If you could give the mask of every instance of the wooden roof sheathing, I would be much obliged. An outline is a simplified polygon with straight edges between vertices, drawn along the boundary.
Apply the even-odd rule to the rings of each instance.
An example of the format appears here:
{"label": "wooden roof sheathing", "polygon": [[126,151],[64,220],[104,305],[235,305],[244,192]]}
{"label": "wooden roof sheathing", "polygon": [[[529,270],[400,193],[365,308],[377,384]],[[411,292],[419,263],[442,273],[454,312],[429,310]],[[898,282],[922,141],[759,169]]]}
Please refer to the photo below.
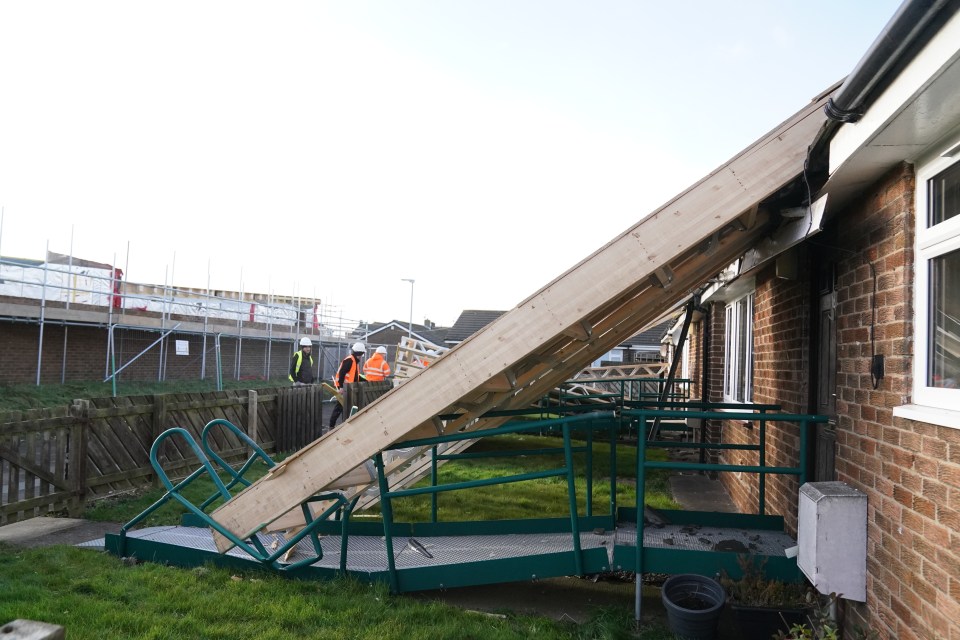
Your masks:
{"label": "wooden roof sheathing", "polygon": [[[766,213],[756,205],[802,173],[807,149],[825,120],[822,108],[830,94],[824,94],[747,149],[447,353],[443,357],[348,420],[342,426],[299,451],[212,514],[221,525],[240,537],[248,536],[344,476],[395,442],[463,429],[495,426],[477,418],[490,409],[526,406],[612,348],[660,318],[670,308],[755,243],[765,231]],[[215,535],[219,550],[226,551],[232,544],[223,536]],[[460,417],[442,424],[436,416],[457,413]]]}

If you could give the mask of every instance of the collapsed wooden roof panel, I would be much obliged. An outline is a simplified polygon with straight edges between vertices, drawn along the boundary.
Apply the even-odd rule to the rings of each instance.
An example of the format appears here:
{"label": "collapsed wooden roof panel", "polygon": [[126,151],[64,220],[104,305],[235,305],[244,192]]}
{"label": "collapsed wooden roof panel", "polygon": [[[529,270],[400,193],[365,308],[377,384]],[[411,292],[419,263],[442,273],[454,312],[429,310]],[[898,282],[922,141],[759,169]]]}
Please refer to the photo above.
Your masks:
{"label": "collapsed wooden roof panel", "polygon": [[[673,305],[755,243],[762,233],[767,218],[757,205],[802,172],[807,149],[825,119],[821,108],[829,95],[823,95],[727,163],[602,247],[403,384],[385,395],[332,432],[287,459],[260,480],[214,512],[213,517],[231,532],[243,538],[263,527],[395,442],[437,433],[437,415],[459,412],[462,417],[447,424],[446,430],[462,428],[493,407],[517,407],[533,401],[598,357],[657,319]],[[226,538],[216,535],[221,552],[232,546]]]}

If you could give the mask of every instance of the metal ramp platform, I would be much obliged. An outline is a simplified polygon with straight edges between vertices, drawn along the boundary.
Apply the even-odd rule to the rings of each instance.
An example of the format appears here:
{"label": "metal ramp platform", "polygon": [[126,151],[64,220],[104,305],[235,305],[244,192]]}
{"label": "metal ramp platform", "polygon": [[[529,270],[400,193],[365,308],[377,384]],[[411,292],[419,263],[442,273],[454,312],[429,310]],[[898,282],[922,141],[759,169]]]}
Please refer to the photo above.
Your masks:
{"label": "metal ramp platform", "polygon": [[[607,517],[585,519],[579,535],[580,570],[570,530],[558,519],[486,522],[394,524],[393,553],[397,592],[404,592],[533,580],[571,575],[633,570],[636,558],[636,525],[628,520],[611,527]],[[769,567],[789,575],[797,568],[786,552],[797,542],[781,530],[746,526],[777,527],[778,517],[669,511],[664,513],[687,522],[644,527],[644,564],[648,572],[674,573],[683,566],[695,567],[699,573],[738,572],[738,558],[745,554],[761,559]],[[326,579],[340,575],[344,566],[348,575],[363,580],[391,582],[387,546],[379,523],[351,524],[344,560],[339,530],[318,536],[323,556],[317,560],[314,547],[306,538],[297,543],[288,559],[291,564],[313,557],[315,561],[290,573],[298,578]],[[128,531],[122,553],[119,536],[111,534],[104,539],[107,551],[182,566],[194,566],[208,562],[240,568],[263,569],[263,563],[237,547],[221,555],[208,528],[192,526],[164,526]],[[258,534],[261,544],[268,548],[288,542],[281,534]],[[695,524],[693,520],[724,520],[715,524]]]}
{"label": "metal ramp platform", "polygon": [[[405,592],[530,580],[578,574],[571,534],[567,532],[544,532],[427,536],[395,535],[393,540],[396,592]],[[125,553],[147,561],[154,561],[183,566],[194,566],[208,562],[238,568],[263,570],[262,562],[238,548],[219,554],[210,529],[188,526],[148,527],[129,532],[125,542]],[[390,582],[386,543],[382,535],[350,534],[345,563],[347,575],[364,580]],[[609,570],[616,533],[602,530],[579,533],[583,571],[587,573],[601,573]],[[338,533],[319,537],[323,557],[291,573],[291,577],[327,579],[341,574],[341,540]],[[289,559],[291,563],[315,556],[313,544],[301,539]],[[109,534],[105,540],[106,550],[119,554],[119,536]],[[260,534],[260,540],[267,548],[277,540],[284,542],[281,535]],[[487,523],[460,523],[481,526]]]}

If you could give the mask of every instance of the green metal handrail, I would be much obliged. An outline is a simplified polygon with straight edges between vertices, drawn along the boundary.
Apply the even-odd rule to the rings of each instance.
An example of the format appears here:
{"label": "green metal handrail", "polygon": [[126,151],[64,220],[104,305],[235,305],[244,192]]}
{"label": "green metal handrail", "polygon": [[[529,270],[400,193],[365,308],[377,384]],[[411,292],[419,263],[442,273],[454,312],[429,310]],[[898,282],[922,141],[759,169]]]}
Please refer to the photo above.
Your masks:
{"label": "green metal handrail", "polygon": [[[252,483],[243,476],[258,457],[271,467],[275,466],[274,461],[258,446],[233,424],[226,420],[216,419],[205,425],[201,438],[204,446],[200,447],[187,430],[179,427],[170,428],[159,435],[151,447],[150,461],[158,477],[167,490],[162,497],[121,527],[119,535],[119,555],[126,555],[127,533],[148,516],[171,500],[175,500],[206,525],[219,533],[254,559],[279,571],[291,571],[321,560],[324,554],[316,530],[334,514],[341,519],[340,571],[345,576],[348,542],[348,520],[360,495],[349,500],[339,491],[317,494],[301,504],[306,527],[272,552],[268,552],[255,533],[245,539],[235,536],[203,510],[218,498],[229,501],[232,497],[228,489],[239,484],[247,487]],[[159,448],[165,440],[175,436],[182,437],[202,465],[174,486],[158,459]],[[253,449],[253,453],[239,471],[235,470],[211,449],[207,440],[212,427],[225,426]],[[217,489],[199,508],[181,495],[181,491],[204,473],[208,474]],[[278,561],[305,537],[310,537],[315,554],[292,564]],[[330,500],[334,503],[315,518],[311,512],[309,503]],[[225,486],[210,460],[212,457],[233,479]]]}
{"label": "green metal handrail", "polygon": [[[442,492],[459,490],[560,476],[566,476],[573,543],[575,568],[578,575],[583,575],[583,561],[580,541],[573,458],[573,447],[571,443],[571,425],[577,423],[593,423],[591,430],[599,420],[613,420],[617,415],[612,411],[602,411],[591,414],[571,416],[532,423],[507,423],[497,428],[450,434],[395,443],[385,450],[417,446],[431,446],[434,450],[431,472],[432,486],[408,489],[390,490],[382,453],[378,452],[373,459],[377,472],[388,567],[388,579],[392,593],[399,592],[399,582],[393,549],[393,520],[392,499],[427,494],[434,496]],[[564,445],[564,466],[556,469],[441,485],[436,485],[436,445],[447,442],[523,432],[554,426],[562,426]]]}
{"label": "green metal handrail", "polygon": [[[660,410],[626,410],[624,414],[636,416],[643,425],[650,417],[671,418],[695,418],[720,420],[757,421],[760,427],[759,439],[760,445],[729,445],[723,448],[728,448],[759,451],[761,464],[757,465],[740,465],[646,461],[646,449],[649,444],[645,438],[637,438],[636,478],[637,494],[636,498],[635,585],[635,619],[640,620],[642,574],[643,570],[644,508],[646,469],[662,469],[751,472],[760,474],[760,498],[759,513],[763,516],[765,509],[763,487],[763,479],[769,473],[797,475],[801,485],[806,482],[808,427],[809,423],[824,423],[829,421],[828,416],[778,413],[751,413],[735,411],[682,411]],[[765,467],[764,451],[766,422],[798,422],[800,440],[798,465],[794,467]],[[682,443],[670,443],[675,447],[683,447]]]}
{"label": "green metal handrail", "polygon": [[[224,487],[228,491],[238,484],[242,484],[246,487],[252,485],[251,481],[247,480],[244,476],[257,459],[262,460],[270,469],[276,465],[272,458],[244,432],[232,423],[224,419],[215,419],[206,424],[201,434],[201,445],[206,455],[214,461],[222,470],[230,475],[233,479]],[[242,443],[251,448],[253,452],[239,470],[235,470],[232,466],[221,458],[213,449],[208,441],[212,429],[218,426],[225,427],[233,433]],[[200,504],[200,509],[204,510],[217,499],[219,494],[215,493]]]}

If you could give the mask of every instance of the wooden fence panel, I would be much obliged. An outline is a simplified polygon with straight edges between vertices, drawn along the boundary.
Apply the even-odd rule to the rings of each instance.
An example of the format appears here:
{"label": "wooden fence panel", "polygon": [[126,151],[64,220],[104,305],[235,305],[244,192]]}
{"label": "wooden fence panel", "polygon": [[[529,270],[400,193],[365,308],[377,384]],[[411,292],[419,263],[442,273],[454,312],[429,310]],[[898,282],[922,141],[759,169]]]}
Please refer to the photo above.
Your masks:
{"label": "wooden fence panel", "polygon": [[266,451],[277,451],[276,442],[277,438],[279,409],[278,399],[280,390],[260,390],[258,400],[258,422],[259,442]]}
{"label": "wooden fence panel", "polygon": [[22,412],[9,412],[0,417],[0,525],[47,514],[69,508],[73,494],[72,470],[65,463],[70,445],[70,432],[75,420],[64,407],[53,410],[41,410]]}
{"label": "wooden fence panel", "polygon": [[323,427],[323,414],[322,410],[323,390],[318,384],[309,386],[293,387],[277,390],[277,410],[278,418],[275,449],[278,453],[289,453],[300,449],[321,436]]}
{"label": "wooden fence panel", "polygon": [[[253,404],[247,391],[229,391],[192,394],[169,394],[81,400],[68,407],[0,413],[0,524],[52,513],[68,512],[79,516],[86,501],[159,484],[148,456],[156,437],[169,427],[182,426],[199,443],[202,430],[214,418],[226,419],[247,433],[250,410],[256,410],[258,444],[269,453],[273,453],[281,419],[278,415],[280,392],[285,389],[260,389]],[[304,413],[289,415],[300,448],[320,436],[322,397],[320,387],[312,387],[295,409]],[[199,466],[194,452],[182,438],[169,438],[162,445],[158,456],[170,478],[180,479]],[[246,459],[250,450],[228,429],[212,429],[209,441],[214,451],[232,464]]]}

